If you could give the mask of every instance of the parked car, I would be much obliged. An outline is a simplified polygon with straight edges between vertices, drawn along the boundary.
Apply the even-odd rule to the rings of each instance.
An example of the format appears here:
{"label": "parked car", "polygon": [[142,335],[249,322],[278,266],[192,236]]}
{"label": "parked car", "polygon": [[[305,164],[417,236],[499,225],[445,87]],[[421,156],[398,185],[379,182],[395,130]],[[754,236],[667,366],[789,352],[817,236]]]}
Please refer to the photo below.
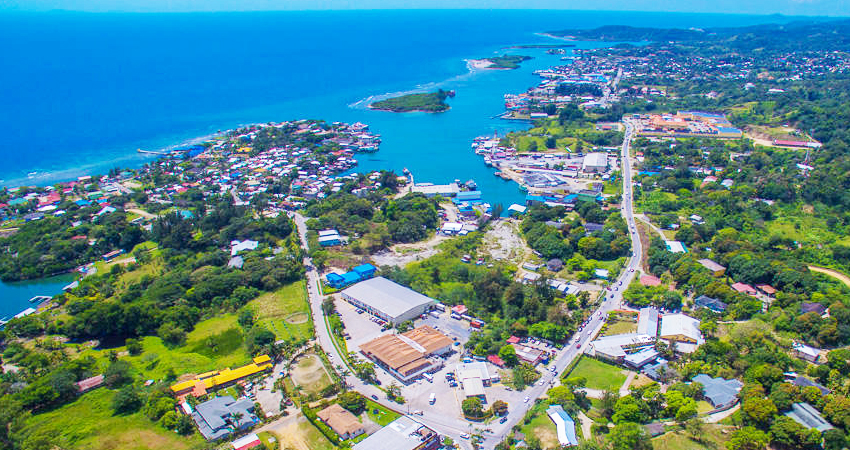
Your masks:
{"label": "parked car", "polygon": [[378,400],[378,399],[377,395],[374,395],[374,394],[370,396],[373,400]]}
{"label": "parked car", "polygon": [[507,421],[507,417],[505,416],[503,416],[499,421],[500,424],[502,424],[506,422]]}
{"label": "parked car", "polygon": [[466,433],[463,433],[459,436],[464,439],[469,439],[471,437],[470,434]]}

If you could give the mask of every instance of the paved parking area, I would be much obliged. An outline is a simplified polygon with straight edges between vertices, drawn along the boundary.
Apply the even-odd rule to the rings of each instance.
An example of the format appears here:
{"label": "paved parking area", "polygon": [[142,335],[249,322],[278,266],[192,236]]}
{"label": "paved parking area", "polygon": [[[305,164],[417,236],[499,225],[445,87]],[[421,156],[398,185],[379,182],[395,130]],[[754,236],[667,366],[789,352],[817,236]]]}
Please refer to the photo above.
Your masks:
{"label": "paved parking area", "polygon": [[471,330],[468,321],[452,319],[449,312],[440,313],[436,311],[439,315],[439,318],[434,317],[431,313],[427,314],[425,319],[418,319],[414,322],[415,326],[426,325],[430,326],[453,338],[462,344],[464,344],[468,341]]}

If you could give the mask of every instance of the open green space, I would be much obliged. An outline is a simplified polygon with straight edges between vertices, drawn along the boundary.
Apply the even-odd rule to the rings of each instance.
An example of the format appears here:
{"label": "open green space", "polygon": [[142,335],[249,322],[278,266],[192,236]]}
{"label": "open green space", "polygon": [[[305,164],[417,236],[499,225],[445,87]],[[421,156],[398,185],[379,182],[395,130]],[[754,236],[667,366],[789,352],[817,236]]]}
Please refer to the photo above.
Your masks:
{"label": "open green space", "polygon": [[672,431],[652,439],[651,442],[654,450],[716,450],[725,449],[725,443],[729,438],[729,427],[717,425],[706,424],[703,428],[700,441],[694,440],[683,431]]}
{"label": "open green space", "polygon": [[557,429],[555,425],[545,412],[544,402],[531,409],[534,415],[530,422],[524,425],[520,428],[520,432],[524,434],[527,440],[531,437],[536,437],[540,442],[542,448],[558,448],[559,444],[557,436]]}
{"label": "open green space", "polygon": [[299,358],[297,362],[291,368],[290,375],[294,384],[309,393],[318,394],[332,383],[331,379],[319,356],[313,353],[309,353]]}
{"label": "open green space", "polygon": [[625,371],[619,367],[608,364],[592,358],[582,356],[579,362],[567,376],[568,378],[577,377],[584,377],[587,381],[587,387],[591,389],[618,391],[626,379]]}
{"label": "open green space", "polygon": [[370,420],[382,426],[385,426],[401,416],[402,415],[381,405],[369,399],[366,399],[366,413]]}
{"label": "open green space", "polygon": [[101,388],[85,394],[76,401],[45,413],[34,415],[26,421],[26,428],[35,430],[56,440],[55,444],[61,443],[62,448],[71,448],[81,450],[110,450],[114,449],[141,450],[176,450],[193,448],[202,444],[205,440],[197,433],[187,436],[182,436],[165,429],[148,419],[140,412],[128,415],[113,415],[111,403],[115,391]]}
{"label": "open green space", "polygon": [[256,323],[274,333],[277,339],[284,339],[297,341],[310,339],[313,335],[313,326],[310,317],[310,306],[307,299],[304,281],[299,281],[285,286],[274,292],[266,293],[249,302],[246,307],[254,311],[256,316]]}

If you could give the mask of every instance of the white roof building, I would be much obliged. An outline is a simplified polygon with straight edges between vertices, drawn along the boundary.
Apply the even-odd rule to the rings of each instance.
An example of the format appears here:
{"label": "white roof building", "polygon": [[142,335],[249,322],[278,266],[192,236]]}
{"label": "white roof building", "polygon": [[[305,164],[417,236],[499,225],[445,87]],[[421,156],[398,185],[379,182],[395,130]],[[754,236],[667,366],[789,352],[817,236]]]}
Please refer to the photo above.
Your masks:
{"label": "white roof building", "polygon": [[358,283],[342,291],[341,296],[352,304],[368,311],[372,314],[382,318],[392,323],[398,323],[412,319],[426,312],[430,306],[436,304],[436,300],[407,288],[383,277],[375,277]]}
{"label": "white roof building", "polygon": [[583,170],[586,172],[603,172],[607,169],[608,165],[608,159],[606,153],[590,153],[585,156],[583,162]]}
{"label": "white roof building", "polygon": [[692,353],[697,347],[705,342],[699,329],[700,321],[694,318],[681,314],[668,314],[661,317],[661,325],[660,338],[676,343],[677,351],[684,353]]}

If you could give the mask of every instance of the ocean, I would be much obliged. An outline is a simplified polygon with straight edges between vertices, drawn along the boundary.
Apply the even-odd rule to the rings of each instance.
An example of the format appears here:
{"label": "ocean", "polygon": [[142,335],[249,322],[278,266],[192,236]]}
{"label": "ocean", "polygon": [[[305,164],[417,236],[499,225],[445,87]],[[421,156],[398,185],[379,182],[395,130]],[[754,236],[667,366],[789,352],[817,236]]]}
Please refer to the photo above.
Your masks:
{"label": "ocean", "polygon": [[[0,12],[0,44],[5,51],[0,61],[0,177],[2,186],[45,185],[119,167],[137,167],[152,159],[135,151],[165,149],[244,124],[305,118],[366,123],[384,139],[379,153],[359,156],[358,171],[410,168],[417,182],[445,183],[457,179],[475,179],[486,201],[509,205],[525,198],[515,184],[499,179],[469,147],[474,136],[505,133],[528,125],[493,118],[503,111],[503,94],[523,92],[539,80],[532,71],[558,63],[560,58],[538,50],[504,48],[516,44],[563,43],[536,33],[569,28],[589,28],[609,24],[676,27],[735,26],[792,20],[788,17],[766,16],[616,12],[475,10],[403,10],[395,11],[347,11],[147,14],[49,12],[45,13]],[[397,114],[366,109],[367,99],[403,92],[423,91],[438,88],[457,90],[449,112]],[[526,54],[536,57],[514,71],[470,71],[465,61],[503,53]],[[1,285],[0,318],[25,309],[31,293]],[[58,283],[47,283],[44,295],[58,294]],[[579,48],[590,48],[601,43],[577,43]]]}

